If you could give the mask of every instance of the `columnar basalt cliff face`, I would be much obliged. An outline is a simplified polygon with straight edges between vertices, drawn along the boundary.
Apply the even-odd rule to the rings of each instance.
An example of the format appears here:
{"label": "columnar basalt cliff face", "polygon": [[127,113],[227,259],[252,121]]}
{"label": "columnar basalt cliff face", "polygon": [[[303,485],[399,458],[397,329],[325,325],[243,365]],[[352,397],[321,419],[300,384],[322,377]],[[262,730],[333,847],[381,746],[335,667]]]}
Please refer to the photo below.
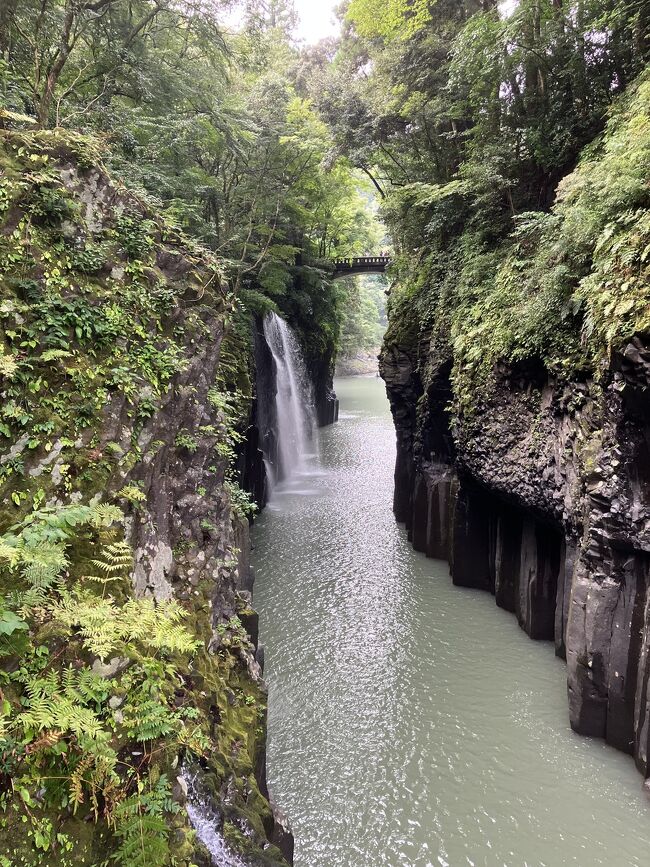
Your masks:
{"label": "columnar basalt cliff face", "polygon": [[310,371],[314,384],[314,391],[317,421],[320,427],[325,427],[337,422],[339,417],[339,403],[333,386],[332,359],[320,359],[317,363],[311,365]]}
{"label": "columnar basalt cliff face", "polygon": [[[469,212],[448,235],[403,253],[390,300],[390,322],[381,361],[398,433],[395,509],[418,549],[449,560],[455,584],[491,590],[500,606],[516,614],[519,624],[533,639],[554,640],[558,654],[567,660],[570,720],[575,731],[599,737],[634,756],[640,771],[648,777],[648,658],[650,638],[650,449],[650,304],[648,171],[650,166],[650,82],[644,73],[616,104],[606,130],[559,184],[552,210],[523,214],[497,233]],[[446,211],[433,194],[411,223],[430,230],[445,223]]]}
{"label": "columnar basalt cliff face", "polygon": [[[212,819],[210,832],[234,864],[278,866],[292,862],[292,840],[269,807],[265,776],[266,694],[257,657],[257,618],[251,607],[247,502],[237,481],[261,504],[264,499],[263,461],[253,413],[251,342],[230,325],[234,309],[213,258],[163,222],[148,205],[114,185],[86,140],[54,134],[5,133],[0,156],[3,162],[0,284],[2,417],[0,541],[0,615],[3,625],[0,655],[6,672],[0,727],[3,790],[23,793],[3,802],[2,854],[14,863],[42,863],[43,833],[52,834],[47,857],[50,865],[80,865],[115,857],[120,864],[212,864],[210,840],[191,824],[193,788],[200,788]],[[39,697],[49,696],[50,718],[41,706],[38,727],[25,719]],[[153,623],[150,633],[124,621],[136,608]],[[30,554],[31,538],[44,533],[39,554]],[[39,557],[38,584],[33,585],[32,557]],[[137,819],[141,830],[131,839],[129,817]],[[70,710],[51,716],[63,701]],[[188,773],[201,782],[188,789]]]}
{"label": "columnar basalt cliff face", "polygon": [[575,731],[604,738],[612,745],[634,755],[640,771],[648,777],[650,626],[648,587],[650,574],[650,340],[639,336],[614,355],[601,381],[556,381],[540,365],[500,366],[469,416],[455,416],[452,437],[449,409],[451,359],[426,337],[418,346],[393,344],[384,349],[381,366],[396,423],[398,443],[395,508],[398,519],[406,523],[414,546],[432,557],[449,559],[454,583],[492,591],[499,606],[515,613],[522,628],[534,639],[555,640],[557,652],[567,660],[570,720]]}

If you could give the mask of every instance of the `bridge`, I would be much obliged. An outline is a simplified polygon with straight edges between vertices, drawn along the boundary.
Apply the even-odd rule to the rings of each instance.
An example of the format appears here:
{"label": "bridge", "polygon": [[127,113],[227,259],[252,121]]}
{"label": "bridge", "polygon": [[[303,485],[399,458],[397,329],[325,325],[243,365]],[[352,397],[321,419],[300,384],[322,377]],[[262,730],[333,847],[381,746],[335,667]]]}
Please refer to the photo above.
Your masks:
{"label": "bridge", "polygon": [[391,263],[391,257],[387,256],[376,256],[372,257],[358,257],[334,260],[332,264],[334,267],[334,278],[338,278],[361,274],[384,274]]}

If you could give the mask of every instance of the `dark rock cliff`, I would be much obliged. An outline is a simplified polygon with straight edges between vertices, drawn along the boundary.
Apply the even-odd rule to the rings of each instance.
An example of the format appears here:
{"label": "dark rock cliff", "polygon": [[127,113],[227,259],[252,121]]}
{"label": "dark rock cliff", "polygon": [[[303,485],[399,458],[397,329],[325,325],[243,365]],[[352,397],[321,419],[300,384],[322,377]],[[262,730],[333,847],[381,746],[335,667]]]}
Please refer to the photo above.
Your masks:
{"label": "dark rock cliff", "polygon": [[[29,801],[31,786],[39,787],[39,762],[55,763],[66,756],[61,778],[73,773],[75,756],[87,749],[76,730],[41,731],[35,747],[17,762],[12,738],[26,703],[19,681],[4,692],[0,738],[3,790],[14,775],[24,795],[5,799],[1,855],[31,864],[38,854],[24,824],[37,821],[55,829],[58,841],[72,841],[70,850],[52,845],[47,863],[85,864],[103,861],[118,849],[118,863],[132,863],[120,843],[119,802],[131,804],[140,792],[168,780],[175,804],[165,801],[164,823],[150,832],[159,863],[211,864],[210,855],[188,821],[188,786],[181,769],[192,764],[208,797],[215,828],[231,851],[258,867],[291,863],[293,842],[269,805],[265,774],[266,694],[256,654],[257,618],[251,607],[248,523],[237,480],[262,504],[265,498],[263,464],[253,413],[250,346],[232,327],[233,304],[221,280],[217,261],[164,222],[147,204],[117,186],[106,174],[91,144],[77,136],[4,133],[0,157],[3,169],[0,237],[2,437],[0,452],[0,534],[5,545],[0,563],[0,603],[19,590],[28,641],[20,652],[38,649],[52,671],[76,670],[106,679],[106,689],[92,702],[93,724],[102,730],[102,761],[120,760],[90,795],[79,781],[75,813],[50,798]],[[72,620],[68,632],[57,620],[57,606],[73,598],[88,606],[136,604],[152,599],[158,607],[178,603],[195,645],[189,656],[176,654],[150,687],[150,703],[164,724],[141,735],[133,735],[129,690],[147,688],[154,667],[142,638],[117,642],[118,651],[95,658],[88,653],[84,630]],[[63,572],[36,609],[27,605],[15,564],[7,552],[19,527],[36,527],[59,520]],[[84,578],[102,546],[116,539],[129,546],[131,567],[97,598]],[[92,528],[77,537],[74,524],[65,525],[66,508],[94,508],[101,503],[115,526],[98,534]],[[17,669],[16,646],[0,646],[0,659],[10,678]],[[104,628],[98,613],[93,631]]]}
{"label": "dark rock cliff", "polygon": [[609,744],[634,755],[639,770],[648,777],[650,644],[650,341],[640,335],[615,354],[598,384],[590,379],[560,382],[549,375],[541,364],[499,365],[488,388],[478,396],[472,415],[450,421],[450,355],[425,333],[419,340],[385,346],[381,362],[397,430],[398,452],[395,479],[395,514],[408,528],[414,547],[432,557],[449,559],[453,581],[458,585],[486,589],[495,595],[497,605],[515,613],[521,627],[534,639],[554,640],[557,652],[567,660],[570,721],[577,733],[605,738]]}
{"label": "dark rock cliff", "polygon": [[317,363],[310,366],[310,371],[314,385],[314,392],[317,420],[320,427],[324,427],[336,423],[339,416],[339,403],[333,385],[332,361],[320,358]]}

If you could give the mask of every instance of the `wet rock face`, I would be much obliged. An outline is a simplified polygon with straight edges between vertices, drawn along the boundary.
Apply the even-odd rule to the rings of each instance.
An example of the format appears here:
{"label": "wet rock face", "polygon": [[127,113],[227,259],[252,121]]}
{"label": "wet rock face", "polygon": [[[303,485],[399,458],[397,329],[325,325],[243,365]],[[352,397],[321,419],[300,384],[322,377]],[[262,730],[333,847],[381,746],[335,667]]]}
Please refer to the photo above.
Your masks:
{"label": "wet rock face", "polygon": [[454,583],[491,591],[498,605],[516,614],[519,624],[533,639],[555,640],[557,653],[567,660],[569,712],[572,726],[578,732],[604,738],[614,746],[634,755],[640,771],[649,776],[650,724],[650,418],[650,341],[638,337],[613,358],[603,381],[555,382],[540,365],[501,366],[469,416],[452,418],[453,437],[445,407],[449,393],[449,358],[425,339],[418,348],[392,347],[384,349],[381,362],[397,430],[398,447],[395,501],[396,517],[407,524],[413,545],[430,556],[449,559]]}
{"label": "wet rock face", "polygon": [[314,387],[314,397],[316,413],[316,419],[319,427],[324,427],[338,422],[339,412],[339,403],[333,385],[333,362],[331,358],[326,357],[306,358],[307,369]]}

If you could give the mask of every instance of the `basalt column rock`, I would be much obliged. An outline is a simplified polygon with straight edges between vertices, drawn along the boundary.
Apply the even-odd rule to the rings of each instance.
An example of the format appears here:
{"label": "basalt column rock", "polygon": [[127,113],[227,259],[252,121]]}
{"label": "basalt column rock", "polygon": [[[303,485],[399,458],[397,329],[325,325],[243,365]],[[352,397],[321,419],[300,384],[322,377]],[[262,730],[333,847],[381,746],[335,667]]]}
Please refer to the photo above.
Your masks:
{"label": "basalt column rock", "polygon": [[513,613],[517,611],[522,554],[523,516],[516,510],[503,505],[497,517],[496,528],[494,573],[495,579],[495,585],[494,589],[496,601],[498,606]]}
{"label": "basalt column rock", "polygon": [[600,380],[558,381],[536,361],[497,366],[489,384],[467,415],[455,414],[450,431],[448,405],[449,360],[440,344],[423,336],[414,342],[386,346],[381,362],[397,431],[395,515],[406,524],[414,546],[430,556],[449,559],[454,584],[493,591],[498,605],[516,614],[519,624],[533,639],[554,640],[557,654],[567,660],[569,711],[572,728],[583,734],[602,737],[617,748],[633,754],[642,773],[649,774],[650,724],[650,599],[650,340],[639,336],[613,358]]}
{"label": "basalt column rock", "polygon": [[414,458],[414,442],[416,423],[416,406],[421,393],[421,386],[416,371],[417,361],[412,352],[406,352],[397,347],[384,349],[380,361],[380,372],[387,384],[387,391],[395,424],[397,436],[397,453],[395,474],[394,512],[398,521],[410,525],[412,518],[412,500],[415,481]]}
{"label": "basalt column rock", "polygon": [[263,323],[261,317],[256,317],[254,321],[254,351],[256,382],[256,390],[255,421],[260,434],[260,448],[274,466],[278,461],[278,423],[275,396],[277,391],[276,372],[275,362],[264,335]]}
{"label": "basalt column rock", "polygon": [[527,517],[523,522],[521,538],[520,563],[518,594],[516,599],[518,620],[522,628],[533,639],[555,640],[555,611],[562,545],[561,535],[550,527]]}
{"label": "basalt column rock", "polygon": [[308,364],[308,369],[313,382],[316,419],[319,427],[325,427],[337,422],[339,418],[339,401],[336,395],[333,384],[333,369],[331,360],[326,358],[320,358]]}
{"label": "basalt column rock", "polygon": [[490,590],[494,585],[494,557],[493,536],[495,529],[494,514],[487,497],[461,484],[458,494],[453,515],[451,554],[450,564],[453,583],[459,586]]}

